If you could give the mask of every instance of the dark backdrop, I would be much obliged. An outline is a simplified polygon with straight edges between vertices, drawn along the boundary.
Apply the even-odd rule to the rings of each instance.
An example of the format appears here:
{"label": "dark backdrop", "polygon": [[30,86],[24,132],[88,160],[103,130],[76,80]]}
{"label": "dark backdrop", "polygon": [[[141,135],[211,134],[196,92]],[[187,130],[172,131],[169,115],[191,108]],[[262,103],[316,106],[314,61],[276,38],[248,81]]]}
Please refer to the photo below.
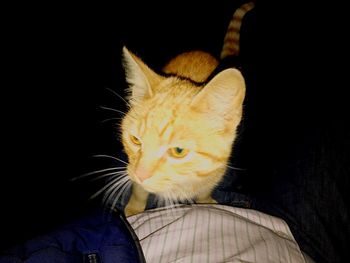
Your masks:
{"label": "dark backdrop", "polygon": [[3,130],[5,134],[2,138],[2,158],[0,202],[1,206],[0,244],[4,247],[48,231],[78,215],[94,203],[87,200],[98,187],[87,183],[72,183],[68,179],[101,167],[107,164],[90,157],[96,154],[114,154],[119,145],[116,138],[114,121],[102,123],[107,118],[117,117],[113,112],[103,111],[98,107],[103,106],[124,110],[123,102],[105,88],[110,88],[124,95],[123,73],[120,60],[121,47],[125,44],[153,67],[158,68],[171,57],[180,52],[193,49],[203,49],[219,55],[224,34],[233,11],[237,4],[224,1],[222,5],[211,5],[203,3],[199,6],[182,3],[164,4],[125,3],[107,6],[89,4],[75,5],[22,5],[7,7],[3,40],[7,44],[3,51],[6,58],[2,96]]}
{"label": "dark backdrop", "polygon": [[[116,139],[114,121],[102,121],[115,116],[111,112],[100,110],[101,105],[124,110],[123,102],[105,88],[111,88],[123,96],[125,87],[120,60],[121,47],[125,44],[152,67],[158,68],[174,55],[185,50],[202,49],[218,55],[232,11],[241,1],[224,1],[212,3],[191,4],[178,1],[164,4],[118,4],[113,6],[79,5],[37,5],[8,7],[3,40],[7,45],[3,50],[6,60],[2,88],[2,128],[5,133],[2,137],[2,162],[0,191],[1,216],[0,235],[1,247],[6,247],[50,230],[80,214],[95,203],[87,200],[99,186],[80,182],[71,183],[69,179],[105,165],[90,156],[96,154],[113,154],[120,146]],[[244,30],[242,52],[248,84],[252,87],[246,109],[248,148],[242,151],[241,165],[254,167],[256,174],[241,179],[247,192],[269,191],[279,174],[259,176],[258,165],[283,166],[285,160],[295,153],[303,152],[303,141],[331,131],[331,138],[337,138],[334,158],[343,160],[339,165],[344,165],[347,158],[349,142],[347,123],[348,97],[346,93],[347,83],[345,79],[347,72],[344,33],[345,15],[330,16],[327,7],[295,5],[275,6],[261,5]],[[344,167],[337,179],[342,196],[346,200],[349,183],[347,174],[348,166]]]}

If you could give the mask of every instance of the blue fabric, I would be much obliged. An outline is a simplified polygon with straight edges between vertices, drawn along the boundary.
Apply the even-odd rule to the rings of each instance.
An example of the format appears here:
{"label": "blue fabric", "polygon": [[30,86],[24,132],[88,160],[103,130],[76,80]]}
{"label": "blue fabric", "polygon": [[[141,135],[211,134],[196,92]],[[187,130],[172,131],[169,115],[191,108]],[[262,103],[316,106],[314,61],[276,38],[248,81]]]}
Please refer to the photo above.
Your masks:
{"label": "blue fabric", "polygon": [[138,244],[131,232],[127,222],[119,215],[96,210],[91,214],[61,228],[56,231],[29,241],[8,251],[5,255],[0,256],[0,262],[5,263],[9,262],[14,263],[20,262],[33,263],[64,263],[78,263],[82,262],[87,263],[91,262],[100,263],[100,262],[107,263],[117,262],[124,263],[134,263],[144,262],[143,255],[140,249],[138,249]]}

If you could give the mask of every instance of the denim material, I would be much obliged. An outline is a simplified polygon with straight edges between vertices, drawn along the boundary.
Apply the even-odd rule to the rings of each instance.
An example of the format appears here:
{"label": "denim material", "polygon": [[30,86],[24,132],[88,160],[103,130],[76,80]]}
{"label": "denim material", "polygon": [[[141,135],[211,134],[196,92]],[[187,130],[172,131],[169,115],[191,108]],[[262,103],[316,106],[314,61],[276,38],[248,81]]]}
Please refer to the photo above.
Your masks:
{"label": "denim material", "polygon": [[127,221],[121,214],[115,213],[107,213],[99,209],[69,224],[63,226],[51,233],[37,237],[0,254],[0,262],[5,263],[10,262],[47,263],[64,263],[99,262],[110,263],[114,262],[129,263],[133,262],[138,263],[145,262],[138,240]]}

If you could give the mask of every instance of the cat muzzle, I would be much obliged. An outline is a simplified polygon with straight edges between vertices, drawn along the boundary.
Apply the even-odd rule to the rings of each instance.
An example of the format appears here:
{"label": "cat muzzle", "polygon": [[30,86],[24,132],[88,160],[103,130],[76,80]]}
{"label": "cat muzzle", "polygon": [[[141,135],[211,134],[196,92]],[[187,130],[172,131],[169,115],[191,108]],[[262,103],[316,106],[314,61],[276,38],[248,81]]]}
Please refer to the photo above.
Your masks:
{"label": "cat muzzle", "polygon": [[141,181],[139,182],[142,182],[151,177],[153,175],[148,170],[142,167],[138,167],[135,172],[135,176]]}

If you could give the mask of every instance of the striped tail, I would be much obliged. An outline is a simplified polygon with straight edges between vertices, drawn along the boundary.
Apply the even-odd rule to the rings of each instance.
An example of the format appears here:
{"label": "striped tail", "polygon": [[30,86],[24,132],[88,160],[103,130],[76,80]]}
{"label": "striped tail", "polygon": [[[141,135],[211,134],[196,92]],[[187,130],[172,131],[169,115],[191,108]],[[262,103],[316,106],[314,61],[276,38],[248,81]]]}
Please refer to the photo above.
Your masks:
{"label": "striped tail", "polygon": [[248,12],[255,7],[253,6],[255,6],[253,2],[248,2],[239,7],[234,13],[228,27],[227,32],[224,39],[223,47],[221,53],[220,58],[223,59],[229,56],[236,55],[240,54],[239,53],[240,45],[239,47],[240,39],[240,30],[243,18],[247,12]]}

